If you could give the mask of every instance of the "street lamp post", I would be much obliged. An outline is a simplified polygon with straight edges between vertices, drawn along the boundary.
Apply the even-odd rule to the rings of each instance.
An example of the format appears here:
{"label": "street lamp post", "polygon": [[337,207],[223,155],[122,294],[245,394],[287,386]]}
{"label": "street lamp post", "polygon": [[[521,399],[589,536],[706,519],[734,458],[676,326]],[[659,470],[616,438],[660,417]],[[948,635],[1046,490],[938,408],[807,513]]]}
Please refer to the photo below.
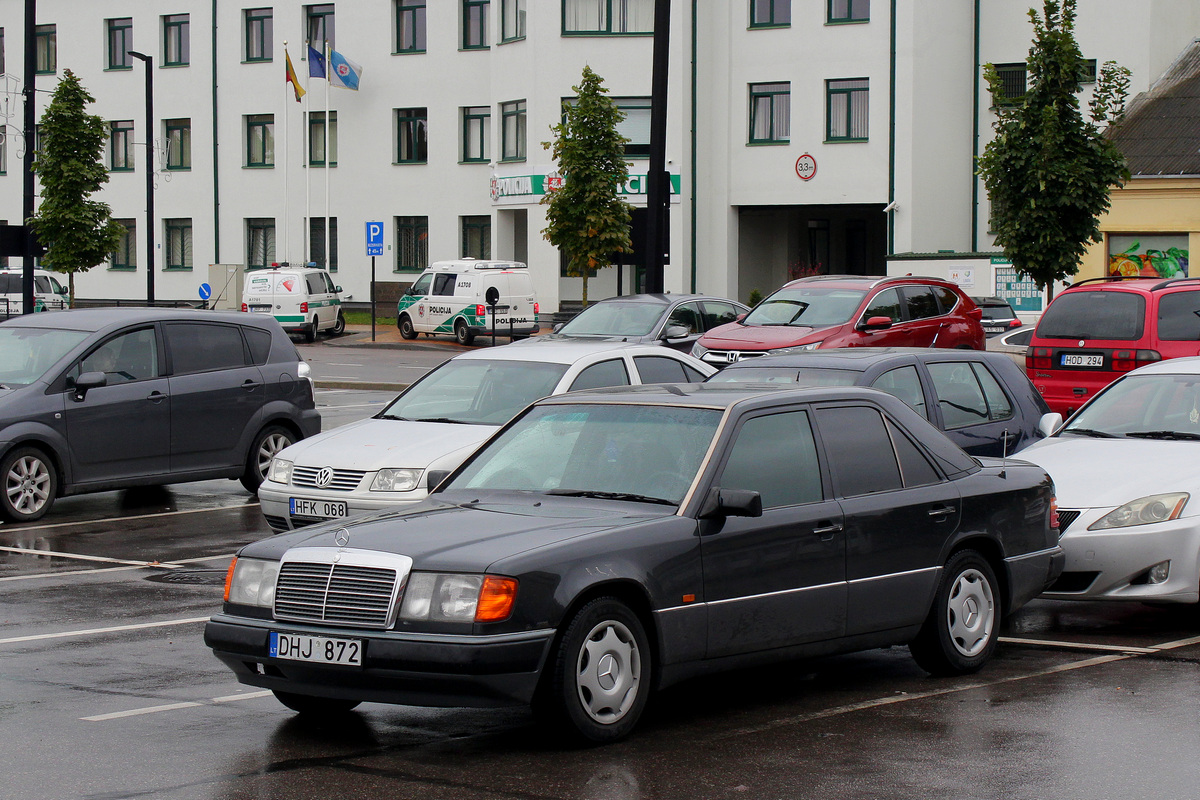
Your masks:
{"label": "street lamp post", "polygon": [[147,306],[155,306],[154,272],[155,268],[154,250],[155,246],[154,185],[154,146],[153,85],[153,61],[151,56],[137,51],[129,50],[130,55],[144,62],[145,72],[146,139],[146,198],[147,220],[146,228],[147,254]]}

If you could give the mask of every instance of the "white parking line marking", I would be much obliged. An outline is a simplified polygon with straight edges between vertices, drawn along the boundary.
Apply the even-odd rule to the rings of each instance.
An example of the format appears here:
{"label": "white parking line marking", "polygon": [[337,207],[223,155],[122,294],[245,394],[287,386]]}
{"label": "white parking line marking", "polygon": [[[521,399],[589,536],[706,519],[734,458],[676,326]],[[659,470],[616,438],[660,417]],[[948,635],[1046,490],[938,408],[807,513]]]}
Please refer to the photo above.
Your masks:
{"label": "white parking line marking", "polygon": [[42,550],[4,546],[0,546],[0,551],[22,554],[50,556],[78,560],[93,561],[127,565],[152,566],[167,566],[150,562],[121,559],[106,557],[67,553],[59,551]]}
{"label": "white parking line marking", "polygon": [[249,699],[254,699],[271,696],[274,693],[269,690],[263,690],[254,692],[211,698],[211,701],[215,703],[223,703],[232,702]]}
{"label": "white parking line marking", "polygon": [[[75,575],[94,575],[137,570],[148,568],[158,568],[175,569],[186,564],[220,560],[227,561],[232,558],[234,554],[225,554],[185,559],[155,565],[148,562],[132,562],[138,566],[125,566],[119,567],[60,571],[0,577],[0,582],[44,579]],[[43,553],[47,551],[32,551],[38,553]]]}
{"label": "white parking line marking", "polygon": [[[79,718],[83,721],[104,721],[161,712],[203,706],[207,703],[191,701],[182,702],[146,707]],[[267,690],[255,692],[211,698],[209,702],[219,704],[259,698],[269,696],[273,693]]]}
{"label": "white parking line marking", "polygon": [[1147,647],[1112,645],[1095,643],[1059,641],[1010,637],[999,637],[999,642],[1031,646],[1040,646],[1071,649],[1091,650],[1109,652],[1127,653],[1143,655],[1157,653],[1162,647]]}
{"label": "white parking line marking", "polygon": [[327,362],[328,365],[335,366],[340,366],[361,367],[365,365],[359,363],[337,362]]}
{"label": "white parking line marking", "polygon": [[116,632],[146,629],[207,622],[210,617],[205,617],[171,620],[152,623],[142,623],[102,628],[60,632],[56,633],[12,637],[0,639],[0,645],[53,639],[85,636]]}
{"label": "white parking line marking", "polygon": [[[233,510],[258,505],[258,501],[237,505],[176,511],[121,517],[115,517],[105,520],[109,522],[122,522],[134,520],[147,519],[218,511]],[[46,530],[67,527],[94,524],[100,520],[91,519],[87,520],[17,528],[13,527],[4,528],[0,525],[0,531],[8,530],[22,532]]]}

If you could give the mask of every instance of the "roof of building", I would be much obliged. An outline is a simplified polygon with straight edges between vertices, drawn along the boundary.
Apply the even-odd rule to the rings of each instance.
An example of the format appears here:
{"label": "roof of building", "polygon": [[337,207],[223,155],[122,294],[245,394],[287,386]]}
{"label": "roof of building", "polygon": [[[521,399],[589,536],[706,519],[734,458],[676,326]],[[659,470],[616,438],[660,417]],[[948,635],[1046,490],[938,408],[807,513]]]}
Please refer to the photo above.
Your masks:
{"label": "roof of building", "polygon": [[1131,174],[1140,177],[1194,175],[1200,175],[1200,127],[1196,124],[1200,116],[1200,39],[1195,39],[1179,56],[1167,71],[1148,91],[1138,94],[1127,106],[1125,118],[1108,134],[1126,156]]}

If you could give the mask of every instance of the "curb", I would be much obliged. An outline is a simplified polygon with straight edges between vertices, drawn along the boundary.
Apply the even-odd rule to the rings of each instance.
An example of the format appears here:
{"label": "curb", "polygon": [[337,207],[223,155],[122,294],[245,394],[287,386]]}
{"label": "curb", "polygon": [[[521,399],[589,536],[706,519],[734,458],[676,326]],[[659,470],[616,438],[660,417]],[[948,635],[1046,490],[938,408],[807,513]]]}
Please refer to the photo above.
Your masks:
{"label": "curb", "polygon": [[318,379],[313,382],[316,389],[343,389],[388,391],[399,392],[408,388],[412,384],[401,383],[337,380],[322,380]]}

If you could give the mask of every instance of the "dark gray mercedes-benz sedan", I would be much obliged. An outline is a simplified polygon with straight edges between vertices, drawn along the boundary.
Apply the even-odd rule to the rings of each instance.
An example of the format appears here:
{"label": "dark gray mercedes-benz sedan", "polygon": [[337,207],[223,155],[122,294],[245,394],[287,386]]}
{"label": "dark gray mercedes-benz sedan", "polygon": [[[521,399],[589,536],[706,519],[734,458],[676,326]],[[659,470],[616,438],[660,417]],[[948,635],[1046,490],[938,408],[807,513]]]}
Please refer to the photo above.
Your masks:
{"label": "dark gray mercedes-benz sedan", "polygon": [[570,734],[592,741],[614,741],[633,729],[652,690],[700,673],[760,662],[907,644],[920,666],[936,674],[977,671],[994,653],[1002,619],[1048,587],[1062,570],[1053,486],[1045,471],[1026,463],[969,457],[902,401],[876,390],[848,387],[765,391],[732,385],[684,384],[575,392],[538,401],[499,431],[420,504],[273,537],[244,547],[230,566],[223,610],[206,624],[205,641],[243,683],[270,689],[289,708],[312,715],[347,711],[363,701],[437,706],[531,704]]}
{"label": "dark gray mercedes-benz sedan", "polygon": [[225,477],[239,479],[252,493],[263,480],[275,452],[321,429],[307,366],[277,321],[250,315],[186,309],[105,308],[48,312],[0,322],[0,517],[22,523],[45,516],[57,497],[125,487],[175,483]]}

